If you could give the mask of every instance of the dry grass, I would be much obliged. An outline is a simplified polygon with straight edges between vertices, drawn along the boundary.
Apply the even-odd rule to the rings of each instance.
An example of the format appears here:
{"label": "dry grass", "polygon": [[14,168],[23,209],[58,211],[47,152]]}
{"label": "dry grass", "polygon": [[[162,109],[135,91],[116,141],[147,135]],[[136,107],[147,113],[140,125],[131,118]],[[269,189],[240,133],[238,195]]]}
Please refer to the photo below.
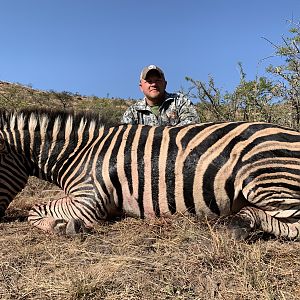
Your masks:
{"label": "dry grass", "polygon": [[[93,234],[70,237],[47,235],[29,226],[23,219],[29,206],[33,203],[56,196],[58,192],[49,185],[32,181],[27,188],[10,207],[7,218],[0,224],[0,299],[175,299],[300,299],[300,263],[299,259],[300,251],[299,243],[283,242],[276,240],[259,240],[254,243],[236,242],[228,238],[221,226],[216,230],[212,224],[201,222],[195,218],[177,217],[171,220],[138,220],[129,218],[113,223],[109,223],[98,226]],[[39,194],[32,195],[36,190],[40,190]]]}

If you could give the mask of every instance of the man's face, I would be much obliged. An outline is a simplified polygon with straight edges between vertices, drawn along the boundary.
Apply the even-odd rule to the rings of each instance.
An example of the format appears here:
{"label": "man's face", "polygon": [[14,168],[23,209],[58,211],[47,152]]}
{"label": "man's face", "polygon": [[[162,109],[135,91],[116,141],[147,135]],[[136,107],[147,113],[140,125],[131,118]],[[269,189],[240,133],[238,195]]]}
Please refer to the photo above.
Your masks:
{"label": "man's face", "polygon": [[149,72],[147,75],[146,79],[141,79],[140,84],[140,88],[146,97],[148,99],[156,103],[158,103],[164,96],[167,83],[164,78],[160,77],[156,72]]}

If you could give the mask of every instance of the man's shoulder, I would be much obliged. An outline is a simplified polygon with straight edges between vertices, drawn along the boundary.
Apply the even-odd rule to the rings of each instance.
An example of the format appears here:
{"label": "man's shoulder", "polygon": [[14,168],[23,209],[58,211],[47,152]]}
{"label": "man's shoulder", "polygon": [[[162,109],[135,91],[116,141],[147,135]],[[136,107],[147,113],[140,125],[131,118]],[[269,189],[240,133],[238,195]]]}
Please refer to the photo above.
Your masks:
{"label": "man's shoulder", "polygon": [[166,100],[173,101],[175,101],[177,104],[178,105],[184,104],[185,103],[189,105],[192,104],[192,103],[186,94],[184,94],[180,92],[175,92],[177,93],[166,93]]}
{"label": "man's shoulder", "polygon": [[146,104],[144,99],[139,99],[141,100],[134,101],[136,102],[132,104],[129,108],[129,109],[134,110],[145,110],[146,108]]}
{"label": "man's shoulder", "polygon": [[166,92],[165,95],[165,100],[170,100],[168,99],[172,100],[170,99],[176,99],[180,97],[180,93],[170,93]]}

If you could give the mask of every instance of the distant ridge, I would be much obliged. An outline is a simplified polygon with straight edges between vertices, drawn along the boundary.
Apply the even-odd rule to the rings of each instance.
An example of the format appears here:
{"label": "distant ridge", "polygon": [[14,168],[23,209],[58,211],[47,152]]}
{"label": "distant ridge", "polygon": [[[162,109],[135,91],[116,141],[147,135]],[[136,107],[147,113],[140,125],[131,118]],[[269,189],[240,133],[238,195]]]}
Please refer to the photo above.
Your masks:
{"label": "distant ridge", "polygon": [[95,112],[100,114],[107,124],[114,125],[119,124],[122,115],[128,106],[132,104],[135,100],[131,100],[108,98],[101,98],[94,96],[83,96],[77,93],[75,94],[65,91],[62,92],[38,90],[26,85],[0,80],[0,108],[9,109],[38,108],[49,108],[69,110],[86,110]]}

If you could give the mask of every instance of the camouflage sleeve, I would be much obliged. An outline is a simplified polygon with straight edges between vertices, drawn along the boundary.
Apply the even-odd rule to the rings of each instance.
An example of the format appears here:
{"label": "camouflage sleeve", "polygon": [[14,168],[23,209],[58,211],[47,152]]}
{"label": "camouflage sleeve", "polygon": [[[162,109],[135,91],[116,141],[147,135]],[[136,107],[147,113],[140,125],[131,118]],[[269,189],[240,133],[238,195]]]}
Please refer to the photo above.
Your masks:
{"label": "camouflage sleeve", "polygon": [[179,94],[178,105],[179,103],[179,108],[178,112],[179,116],[179,123],[176,125],[182,125],[194,123],[200,123],[200,119],[198,114],[194,105],[187,97],[182,94]]}
{"label": "camouflage sleeve", "polygon": [[134,113],[134,109],[133,111],[132,107],[129,107],[124,113],[121,119],[121,124],[136,124],[136,119]]}

